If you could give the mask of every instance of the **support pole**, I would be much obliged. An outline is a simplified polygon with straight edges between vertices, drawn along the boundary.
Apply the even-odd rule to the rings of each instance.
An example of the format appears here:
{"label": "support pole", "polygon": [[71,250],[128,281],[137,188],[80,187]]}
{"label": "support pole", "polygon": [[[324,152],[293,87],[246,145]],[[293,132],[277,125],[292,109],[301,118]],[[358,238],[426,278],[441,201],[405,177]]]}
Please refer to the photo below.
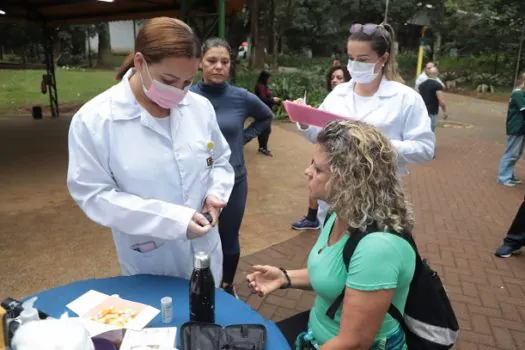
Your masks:
{"label": "support pole", "polygon": [[423,61],[424,57],[424,45],[425,41],[424,41],[426,29],[426,25],[422,27],[421,36],[419,50],[417,66],[417,69],[416,78],[421,74],[422,70]]}
{"label": "support pole", "polygon": [[388,21],[389,5],[389,0],[386,0],[385,5],[384,21],[382,22],[387,23],[389,23],[386,21]]}
{"label": "support pole", "polygon": [[188,23],[189,6],[188,1],[190,0],[181,0],[180,4],[180,8],[182,16],[182,20],[186,23]]}
{"label": "support pole", "polygon": [[132,21],[133,29],[133,40],[134,50],[136,49],[135,47],[135,43],[137,35],[136,26],[136,20],[134,20]]}
{"label": "support pole", "polygon": [[224,39],[226,39],[225,28],[225,0],[219,0],[218,3],[218,36]]}
{"label": "support pole", "polygon": [[523,49],[523,45],[525,38],[525,25],[524,25],[522,30],[519,47],[518,54],[518,56],[516,64],[515,72],[514,87],[516,86],[519,74],[520,68],[521,58]]}
{"label": "support pole", "polygon": [[50,107],[52,118],[59,118],[59,108],[57,92],[56,83],[55,66],[53,54],[53,38],[50,29],[45,22],[43,25],[44,44],[45,56],[46,70],[47,72],[45,82],[47,86],[50,100]]}

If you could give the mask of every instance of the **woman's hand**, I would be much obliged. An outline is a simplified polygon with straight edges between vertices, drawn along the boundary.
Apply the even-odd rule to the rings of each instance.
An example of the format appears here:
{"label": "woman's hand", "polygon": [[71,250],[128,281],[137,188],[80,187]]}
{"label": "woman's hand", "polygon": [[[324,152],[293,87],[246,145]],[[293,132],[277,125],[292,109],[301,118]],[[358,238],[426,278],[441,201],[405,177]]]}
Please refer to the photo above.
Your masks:
{"label": "woman's hand", "polygon": [[[293,103],[301,105],[305,105],[306,107],[306,104],[303,98],[301,98],[294,100]],[[298,124],[302,130],[305,130],[309,128],[309,125],[298,123]]]}
{"label": "woman's hand", "polygon": [[305,100],[303,98],[299,98],[295,100],[294,99],[293,103],[301,105],[306,105]]}
{"label": "woman's hand", "polygon": [[281,102],[281,98],[277,97],[273,97],[273,101],[276,103],[280,103]]}
{"label": "woman's hand", "polygon": [[227,203],[219,199],[214,195],[208,195],[205,201],[205,203],[203,207],[203,212],[209,212],[213,220],[211,224],[212,224],[214,227],[217,223],[220,212],[220,210],[224,208],[225,207]]}
{"label": "woman's hand", "polygon": [[211,223],[200,213],[196,212],[193,216],[191,220],[188,225],[187,232],[187,236],[190,240],[201,236],[207,233],[212,227]]}
{"label": "woman's hand", "polygon": [[278,268],[273,266],[263,265],[254,265],[253,268],[254,272],[247,275],[247,280],[249,284],[250,289],[252,290],[252,294],[257,294],[261,297],[265,296],[273,292],[278,289],[287,282],[284,272]]}

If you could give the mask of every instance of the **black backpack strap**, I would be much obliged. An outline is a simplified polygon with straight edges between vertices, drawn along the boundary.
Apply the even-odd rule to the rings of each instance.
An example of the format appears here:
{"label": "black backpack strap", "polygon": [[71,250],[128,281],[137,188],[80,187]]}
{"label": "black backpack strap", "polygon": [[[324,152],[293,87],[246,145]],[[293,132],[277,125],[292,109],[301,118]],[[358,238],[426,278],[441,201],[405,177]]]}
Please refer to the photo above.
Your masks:
{"label": "black backpack strap", "polygon": [[[346,243],[343,249],[343,261],[345,265],[347,270],[352,256],[359,243],[362,238],[371,233],[382,231],[378,229],[377,223],[374,222],[368,226],[365,231],[354,229],[351,233],[350,237]],[[336,313],[338,309],[341,305],[344,299],[345,289],[347,288],[344,288],[340,295],[335,299],[326,312],[326,314],[330,319],[334,319]],[[417,250],[415,243],[410,235],[406,237],[396,232],[388,232],[398,235],[402,237],[407,240],[416,251],[417,256]],[[403,317],[399,311],[391,304],[390,308],[394,308],[397,312],[397,315],[400,316],[398,321],[405,330],[406,326]],[[397,320],[397,319],[393,314],[392,316]]]}
{"label": "black backpack strap", "polygon": [[[367,229],[366,233],[360,230],[353,230],[343,249],[343,261],[345,265],[347,270],[352,256],[355,250],[361,239],[365,237],[369,233],[374,232]],[[326,314],[330,319],[334,319],[336,313],[343,301],[345,293],[345,289],[344,287],[341,293],[334,301],[331,305],[326,312]]]}
{"label": "black backpack strap", "polygon": [[325,217],[322,227],[324,227],[328,221],[331,216],[332,216],[333,212],[332,210],[328,210]]}
{"label": "black backpack strap", "polygon": [[400,325],[406,336],[407,333],[408,335],[409,330],[406,324],[403,316],[399,309],[392,304],[390,304],[388,311],[388,312],[392,318],[393,317]]}
{"label": "black backpack strap", "polygon": [[[421,258],[415,241],[410,233],[401,234],[397,232],[389,232],[396,235],[402,238],[408,242],[414,250],[416,257],[416,261],[414,273],[413,278],[411,285],[414,280],[414,277],[418,275],[422,268],[424,263]],[[410,331],[406,323],[402,313],[399,311],[400,310],[391,303],[388,310],[388,314],[397,321],[400,325],[406,336],[410,333]]]}

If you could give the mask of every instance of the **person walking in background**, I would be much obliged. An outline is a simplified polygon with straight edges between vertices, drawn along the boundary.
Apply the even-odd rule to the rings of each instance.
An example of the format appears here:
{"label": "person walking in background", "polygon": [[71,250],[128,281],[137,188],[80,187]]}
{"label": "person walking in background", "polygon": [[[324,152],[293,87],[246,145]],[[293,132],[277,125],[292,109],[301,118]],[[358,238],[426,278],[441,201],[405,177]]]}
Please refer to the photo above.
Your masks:
{"label": "person walking in background", "polygon": [[[271,74],[265,71],[262,71],[259,76],[254,90],[256,96],[260,98],[271,110],[275,104],[281,102],[281,98],[272,96],[271,90],[269,89],[269,85],[271,82]],[[269,139],[271,132],[271,124],[258,136],[259,148],[259,153],[268,156],[272,157],[273,155],[268,146]]]}
{"label": "person walking in background", "polygon": [[[314,230],[320,228],[321,224],[317,218],[318,210],[319,206],[317,200],[309,196],[308,204],[308,208],[307,215],[295,222],[291,225],[292,229],[299,230]],[[339,65],[334,65],[336,66],[331,67],[326,76],[326,87],[329,94],[337,85],[342,83],[350,81],[350,75],[348,72],[347,68]]]}
{"label": "person walking in background", "polygon": [[495,256],[502,258],[507,258],[515,254],[519,253],[521,247],[525,246],[525,199],[521,204],[502,244],[495,252]]}
{"label": "person walking in background", "polygon": [[[239,233],[246,205],[248,188],[247,183],[247,172],[244,159],[244,145],[268,129],[272,119],[272,112],[258,97],[244,89],[230,85],[227,81],[230,74],[232,49],[226,40],[219,38],[210,38],[204,42],[202,51],[203,55],[202,63],[203,79],[200,83],[192,87],[192,91],[207,98],[214,107],[220,129],[231,149],[230,163],[235,171],[235,183],[228,203],[221,213],[219,219],[219,232],[221,239],[224,256],[223,263],[223,276],[221,287],[230,294],[236,295],[233,283],[240,256],[240,250]],[[255,119],[246,129],[244,124],[248,116]]]}
{"label": "person walking in background", "polygon": [[[428,62],[425,66],[424,70],[423,71],[416,80],[415,84],[415,88],[418,92],[419,90],[419,86],[427,80],[429,79],[429,70],[436,67],[434,63],[432,62]],[[436,79],[443,87],[445,86],[443,82],[438,78]]]}
{"label": "person walking in background", "polygon": [[448,119],[447,108],[445,101],[443,91],[444,87],[438,80],[438,69],[435,67],[431,67],[428,72],[428,79],[422,83],[419,87],[419,91],[424,101],[431,120],[431,130],[435,133],[436,126],[438,121],[439,113],[439,107],[443,110],[444,115],[443,118]]}
{"label": "person walking in background", "polygon": [[507,138],[506,145],[499,167],[499,173],[497,179],[498,183],[509,187],[513,187],[522,182],[514,175],[514,168],[516,163],[520,158],[523,152],[524,145],[525,125],[525,73],[521,73],[517,85],[510,98],[506,122],[506,130]]}

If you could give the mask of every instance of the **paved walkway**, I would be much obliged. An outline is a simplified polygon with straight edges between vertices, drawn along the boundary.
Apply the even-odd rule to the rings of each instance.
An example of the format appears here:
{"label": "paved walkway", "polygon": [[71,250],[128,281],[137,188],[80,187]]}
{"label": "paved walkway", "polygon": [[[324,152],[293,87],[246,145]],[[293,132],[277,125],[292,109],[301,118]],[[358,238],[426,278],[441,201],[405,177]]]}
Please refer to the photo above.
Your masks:
{"label": "paved walkway", "polygon": [[[410,175],[405,178],[407,192],[414,204],[417,222],[415,233],[421,251],[440,274],[449,292],[462,326],[460,349],[525,349],[525,255],[503,260],[493,257],[494,249],[499,245],[523,197],[525,185],[513,189],[496,185],[495,178],[504,140],[505,104],[449,95],[451,121],[469,124],[470,128],[456,128],[454,123],[438,129],[437,159],[427,164],[412,167]],[[0,268],[0,297],[11,296],[19,298],[41,290],[82,279],[112,276],[120,274],[110,232],[88,220],[70,198],[65,185],[65,175],[67,164],[67,135],[68,119],[35,121],[21,118],[0,118],[0,158],[2,162],[0,201],[0,255],[4,258]],[[289,228],[290,223],[304,213],[307,201],[307,190],[302,172],[311,159],[312,146],[294,130],[294,125],[276,123],[270,141],[275,157],[267,158],[256,153],[256,141],[247,145],[245,153],[249,172],[249,199],[241,236],[243,254],[237,279],[240,283],[252,264],[275,264],[291,268],[304,266],[306,257],[316,237],[316,232],[298,234]],[[240,295],[269,319],[278,320],[311,307],[313,294],[294,290],[280,291],[263,299],[249,294],[246,284],[239,283]],[[525,179],[525,167],[520,162],[516,174]]]}
{"label": "paved walkway", "polygon": [[[493,256],[494,250],[500,243],[523,197],[525,185],[514,188],[501,187],[494,182],[504,140],[504,123],[507,105],[450,95],[450,121],[464,123],[469,128],[464,128],[452,123],[438,129],[436,159],[430,163],[411,167],[411,173],[405,180],[407,190],[415,208],[417,222],[415,236],[423,256],[428,258],[432,267],[438,271],[445,284],[461,325],[461,338],[457,349],[525,349],[525,256],[519,256],[508,259],[499,259]],[[240,267],[243,272],[249,271],[251,264],[271,264],[293,268],[304,266],[307,255],[316,238],[317,232],[301,234],[283,243],[243,258]],[[240,296],[265,316],[277,321],[310,308],[313,300],[313,293],[294,290],[280,291],[263,299],[249,294],[246,284],[242,284],[239,289]],[[520,163],[517,169],[517,175],[525,179],[525,169]],[[238,280],[242,280],[244,273],[239,273]],[[296,217],[290,217],[290,222]]]}

